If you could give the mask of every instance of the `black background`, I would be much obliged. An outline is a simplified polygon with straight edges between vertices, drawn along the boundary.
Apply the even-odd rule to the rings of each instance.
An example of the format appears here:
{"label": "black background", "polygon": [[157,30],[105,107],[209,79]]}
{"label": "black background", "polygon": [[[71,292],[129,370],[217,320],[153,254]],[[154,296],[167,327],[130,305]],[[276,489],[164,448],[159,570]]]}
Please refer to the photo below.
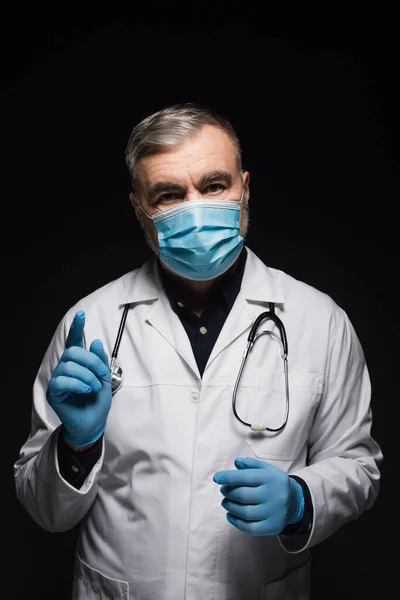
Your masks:
{"label": "black background", "polygon": [[176,2],[153,4],[134,17],[77,14],[71,9],[3,15],[1,26],[1,54],[3,182],[2,217],[3,363],[7,365],[3,401],[3,585],[10,588],[4,598],[68,598],[76,530],[56,535],[40,530],[15,499],[12,468],[30,428],[31,390],[36,372],[58,321],[72,304],[101,285],[142,264],[149,255],[128,199],[130,188],[123,152],[131,130],[139,120],[170,103],[190,101],[211,106],[230,120],[241,138],[244,168],[251,173],[251,223],[247,243],[266,264],[285,271],[331,295],[348,312],[364,348],[373,386],[373,431],[384,452],[381,491],[373,509],[340,529],[333,537],[314,548],[313,598],[374,598],[395,584],[391,544],[398,532],[398,508],[394,504],[394,442],[396,438],[397,390],[394,385],[396,361],[398,264],[398,91],[397,87],[399,50],[394,14],[339,11],[292,15],[278,18],[247,3],[242,11],[214,5],[192,8]]}

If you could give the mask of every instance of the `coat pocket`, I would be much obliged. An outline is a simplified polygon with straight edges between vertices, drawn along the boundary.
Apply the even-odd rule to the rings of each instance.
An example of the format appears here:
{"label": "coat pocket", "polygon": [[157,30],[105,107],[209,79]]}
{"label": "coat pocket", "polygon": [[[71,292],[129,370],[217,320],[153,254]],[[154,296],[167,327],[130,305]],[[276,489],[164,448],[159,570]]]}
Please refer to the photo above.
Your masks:
{"label": "coat pocket", "polygon": [[76,553],[75,562],[72,600],[129,600],[129,583],[124,581],[117,580],[106,576],[88,565]]}
{"label": "coat pocket", "polygon": [[[301,455],[305,457],[309,438],[315,414],[323,389],[323,377],[317,374],[289,371],[289,411],[286,426],[279,432],[271,432],[267,431],[255,432],[249,429],[246,442],[256,457],[268,459],[275,461],[293,462]],[[247,405],[247,422],[264,423],[267,427],[276,428],[280,427],[284,421],[286,401],[286,391],[283,377],[275,378],[269,378],[260,371],[257,377],[257,381]]]}
{"label": "coat pocket", "polygon": [[310,581],[310,562],[308,562],[297,568],[281,579],[265,584],[262,588],[261,600],[310,600],[310,590],[311,586]]}

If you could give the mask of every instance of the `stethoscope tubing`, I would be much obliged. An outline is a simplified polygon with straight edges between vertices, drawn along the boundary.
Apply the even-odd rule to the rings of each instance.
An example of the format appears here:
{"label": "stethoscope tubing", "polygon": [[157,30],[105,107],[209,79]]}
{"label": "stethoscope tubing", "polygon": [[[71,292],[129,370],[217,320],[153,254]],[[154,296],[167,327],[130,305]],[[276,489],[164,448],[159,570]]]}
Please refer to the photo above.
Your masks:
{"label": "stethoscope tubing", "polygon": [[[269,310],[260,314],[253,323],[248,336],[246,347],[242,356],[242,360],[234,387],[232,397],[232,407],[234,415],[239,422],[255,431],[267,431],[275,433],[279,432],[284,429],[287,423],[289,414],[289,390],[288,367],[288,346],[287,337],[284,325],[280,318],[276,315],[274,303],[269,302]],[[285,389],[285,413],[283,423],[279,427],[275,428],[268,427],[263,424],[253,424],[243,421],[239,416],[236,409],[237,393],[247,359],[257,339],[264,334],[270,335],[278,342],[281,348],[284,367]],[[123,332],[125,327],[126,318],[131,305],[127,303],[124,308],[110,362],[111,382],[112,393],[113,395],[121,388],[123,381],[123,369],[116,362]],[[271,320],[276,326],[279,332],[279,337],[274,332],[267,330],[257,332],[260,325],[264,320]]]}

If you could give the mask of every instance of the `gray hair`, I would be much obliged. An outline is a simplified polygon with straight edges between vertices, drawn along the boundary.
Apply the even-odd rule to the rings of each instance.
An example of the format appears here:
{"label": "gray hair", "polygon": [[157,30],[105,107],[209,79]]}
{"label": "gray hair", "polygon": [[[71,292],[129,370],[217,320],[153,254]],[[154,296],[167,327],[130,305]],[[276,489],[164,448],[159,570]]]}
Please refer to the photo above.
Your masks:
{"label": "gray hair", "polygon": [[226,132],[234,145],[238,168],[242,170],[241,150],[238,138],[230,122],[211,109],[203,106],[191,103],[182,103],[167,107],[147,117],[135,126],[129,138],[125,152],[125,160],[128,167],[133,188],[135,190],[138,184],[137,172],[136,168],[138,160],[143,157],[163,150],[167,147],[176,145],[189,135],[197,131],[204,125],[213,125]]}

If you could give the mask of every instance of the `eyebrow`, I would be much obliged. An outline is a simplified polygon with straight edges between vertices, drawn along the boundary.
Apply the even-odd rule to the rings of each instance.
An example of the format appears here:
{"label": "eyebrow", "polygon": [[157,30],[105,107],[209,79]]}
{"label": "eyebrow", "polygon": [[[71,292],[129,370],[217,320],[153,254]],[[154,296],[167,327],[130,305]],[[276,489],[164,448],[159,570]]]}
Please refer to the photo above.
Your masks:
{"label": "eyebrow", "polygon": [[[186,187],[171,181],[159,181],[149,186],[148,191],[148,197],[150,201],[157,195],[161,193],[178,192],[184,194],[186,191]],[[203,175],[200,179],[197,185],[198,188],[202,188],[216,181],[223,181],[227,187],[231,187],[233,180],[232,174],[230,172],[222,170],[213,170]]]}

